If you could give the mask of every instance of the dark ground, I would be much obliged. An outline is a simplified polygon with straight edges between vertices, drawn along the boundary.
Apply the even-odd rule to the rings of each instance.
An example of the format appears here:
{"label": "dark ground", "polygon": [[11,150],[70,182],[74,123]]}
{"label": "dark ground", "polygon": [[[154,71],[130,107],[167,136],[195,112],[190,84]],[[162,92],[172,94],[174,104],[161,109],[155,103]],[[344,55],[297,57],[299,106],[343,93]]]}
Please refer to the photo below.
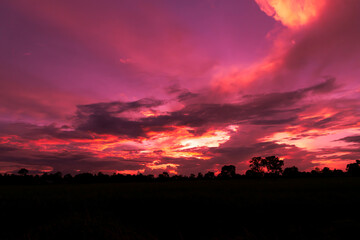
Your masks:
{"label": "dark ground", "polygon": [[248,179],[201,181],[131,183],[44,185],[22,186],[0,186],[0,239],[44,239],[48,240],[63,239],[167,239],[171,240],[182,239],[276,239],[359,239],[360,219],[360,178],[343,177],[338,178],[270,179]]}

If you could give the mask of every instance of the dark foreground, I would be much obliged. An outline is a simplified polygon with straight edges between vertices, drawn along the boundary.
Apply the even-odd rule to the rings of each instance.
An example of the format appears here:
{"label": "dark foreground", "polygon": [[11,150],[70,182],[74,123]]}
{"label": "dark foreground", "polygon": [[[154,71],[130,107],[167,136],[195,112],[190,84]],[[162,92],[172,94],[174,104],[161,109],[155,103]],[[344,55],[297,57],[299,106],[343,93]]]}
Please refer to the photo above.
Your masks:
{"label": "dark foreground", "polygon": [[247,179],[231,180],[139,183],[56,185],[22,186],[0,186],[0,239],[53,239],[166,239],[172,240],[181,239],[333,239],[357,239],[360,223],[360,178],[337,178],[277,179]]}

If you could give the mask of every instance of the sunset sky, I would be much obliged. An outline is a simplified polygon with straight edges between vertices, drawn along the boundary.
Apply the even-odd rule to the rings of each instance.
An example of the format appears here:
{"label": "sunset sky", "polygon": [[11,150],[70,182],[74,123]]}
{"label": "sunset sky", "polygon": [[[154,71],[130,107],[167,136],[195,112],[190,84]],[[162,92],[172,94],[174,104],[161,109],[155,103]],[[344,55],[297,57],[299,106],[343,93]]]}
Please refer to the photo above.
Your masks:
{"label": "sunset sky", "polygon": [[223,165],[234,164],[238,173],[245,173],[252,157],[275,155],[283,159],[286,167],[296,166],[303,171],[326,166],[344,170],[348,163],[360,158],[360,0],[124,0],[2,0],[0,7],[0,173],[13,172],[25,167],[33,173],[60,171],[64,173],[90,172],[144,174],[157,174],[166,171],[172,174],[184,174],[213,171],[217,174]]}

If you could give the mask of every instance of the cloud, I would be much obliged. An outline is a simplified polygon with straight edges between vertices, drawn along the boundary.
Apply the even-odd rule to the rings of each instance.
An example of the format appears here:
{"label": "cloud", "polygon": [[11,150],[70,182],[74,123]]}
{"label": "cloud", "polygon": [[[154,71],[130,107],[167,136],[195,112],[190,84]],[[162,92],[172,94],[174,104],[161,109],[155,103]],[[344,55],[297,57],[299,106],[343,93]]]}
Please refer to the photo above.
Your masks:
{"label": "cloud", "polygon": [[[277,132],[287,131],[291,125],[302,134],[315,128],[327,128],[339,120],[336,114],[326,118],[304,118],[303,114],[310,110],[306,99],[319,97],[340,89],[334,78],[330,78],[320,83],[292,91],[242,96],[239,101],[231,103],[201,102],[207,92],[194,93],[180,89],[171,90],[176,97],[186,92],[195,97],[182,101],[177,97],[171,101],[181,101],[184,107],[177,110],[166,109],[168,101],[150,98],[131,101],[102,102],[84,105],[79,105],[73,120],[73,126],[39,125],[24,123],[0,123],[0,134],[3,138],[4,148],[2,160],[11,159],[20,164],[31,164],[32,161],[39,166],[65,171],[85,170],[94,171],[98,169],[109,171],[141,171],[147,173],[158,173],[165,170],[183,174],[204,171],[219,170],[223,164],[235,164],[241,172],[248,168],[247,160],[256,155],[277,155],[286,157],[291,164],[297,161],[303,170],[316,165],[308,159],[317,159],[316,154],[291,144],[263,139]],[[158,113],[153,115],[141,114],[152,110]],[[14,148],[13,152],[5,150],[9,148]]]}
{"label": "cloud", "polygon": [[[243,100],[237,103],[194,103],[196,99],[187,101],[186,104],[182,109],[171,112],[165,112],[156,116],[146,116],[139,113],[143,110],[150,110],[154,108],[162,106],[166,101],[151,99],[142,99],[137,101],[127,102],[106,102],[83,105],[79,105],[74,120],[74,129],[68,127],[64,128],[58,127],[54,125],[47,125],[39,126],[27,123],[4,123],[0,124],[0,134],[18,135],[25,139],[33,139],[50,138],[70,140],[71,139],[93,139],[96,137],[90,133],[116,135],[116,136],[136,139],[140,137],[147,138],[149,132],[171,132],[177,127],[186,127],[193,128],[191,133],[201,134],[216,126],[223,127],[233,124],[279,125],[288,124],[296,122],[298,113],[304,110],[304,106],[300,102],[310,94],[313,95],[321,94],[332,91],[336,88],[334,79],[329,79],[322,83],[306,88],[288,92],[263,94],[259,95],[248,95],[244,96]],[[319,126],[331,121],[331,119],[326,120],[321,120],[314,125]],[[189,95],[196,96],[201,96],[198,94],[188,92]]]}
{"label": "cloud", "polygon": [[355,136],[350,136],[339,139],[338,141],[343,141],[353,143],[360,143],[360,135],[353,135]]}
{"label": "cloud", "polygon": [[75,120],[76,122],[76,129],[80,131],[88,131],[100,134],[111,134],[130,137],[132,138],[147,137],[144,128],[147,126],[140,120],[132,120],[127,115],[121,116],[119,114],[131,112],[132,111],[138,113],[142,109],[150,109],[153,107],[157,107],[163,104],[163,101],[148,98],[130,102],[118,102],[98,103],[78,106]]}
{"label": "cloud", "polygon": [[2,145],[0,145],[0,154],[5,152],[5,153],[10,151],[14,151],[18,149],[14,147],[12,147]]}
{"label": "cloud", "polygon": [[0,117],[5,118],[15,118],[19,120],[30,121],[41,121],[45,119],[46,122],[53,121],[64,121],[66,117],[72,114],[75,109],[74,104],[78,104],[85,103],[91,99],[80,94],[75,94],[70,92],[57,89],[52,86],[47,86],[43,84],[43,79],[39,78],[12,66],[8,66],[4,64],[4,65],[0,67],[0,77],[3,81],[0,81]]}
{"label": "cloud", "polygon": [[200,97],[200,94],[191,92],[187,89],[183,89],[178,85],[174,84],[176,85],[172,85],[165,88],[165,90],[167,93],[172,95],[176,95],[176,97],[177,101],[181,102],[188,101],[192,101],[197,98]]}
{"label": "cloud", "polygon": [[85,114],[98,114],[106,112],[113,114],[124,113],[122,112],[131,111],[138,111],[143,108],[147,108],[156,107],[161,105],[165,102],[162,101],[150,98],[145,98],[137,101],[127,102],[113,102],[99,103],[84,105],[80,105],[78,106],[77,115],[80,117]]}
{"label": "cloud", "polygon": [[296,27],[304,25],[308,23],[319,15],[319,13],[325,5],[325,0],[300,0],[296,1],[280,0],[255,0],[261,9],[263,11],[269,16],[273,17],[274,19],[279,21],[283,24],[290,27]]}
{"label": "cloud", "polygon": [[[149,99],[126,103],[122,102],[99,103],[87,105],[78,106],[76,121],[76,129],[82,131],[88,131],[100,134],[112,134],[134,138],[141,137],[147,137],[147,132],[172,131],[174,126],[179,126],[189,127],[201,130],[221,125],[237,124],[249,122],[266,125],[283,124],[293,122],[297,118],[295,113],[301,110],[301,107],[293,108],[297,104],[309,94],[318,94],[334,90],[334,79],[329,79],[324,82],[310,87],[294,91],[279,93],[273,93],[251,96],[245,96],[245,103],[193,103],[190,101],[180,110],[156,116],[146,117],[142,117],[135,119],[131,119],[124,116],[117,116],[117,114],[127,111],[136,110],[143,108],[159,107],[164,101]],[[199,96],[188,91],[187,95]],[[293,116],[288,117],[289,113]]]}
{"label": "cloud", "polygon": [[[132,170],[148,172],[156,172],[167,170],[189,175],[192,171],[219,169],[219,164],[235,163],[239,165],[241,170],[247,167],[246,161],[253,155],[257,153],[270,154],[271,150],[286,149],[288,145],[274,143],[260,142],[258,139],[298,122],[298,114],[305,109],[301,103],[306,97],[320,95],[326,92],[336,89],[334,80],[326,80],[325,82],[295,91],[244,96],[241,101],[233,103],[203,103],[195,101],[201,98],[201,94],[188,92],[195,97],[184,102],[184,107],[178,110],[161,112],[157,115],[145,115],[140,112],[164,107],[167,101],[148,98],[136,101],[120,102],[103,102],[84,105],[79,105],[76,114],[73,118],[74,126],[38,125],[27,123],[11,123],[1,122],[0,127],[0,139],[3,143],[1,161],[13,161],[19,164],[28,165],[34,164],[43,168],[64,171],[86,170],[93,171],[100,169],[108,171]],[[246,126],[253,126],[248,135],[230,129],[237,129],[229,126]],[[186,91],[175,91],[178,96]],[[151,165],[156,160],[160,160],[156,165]]]}
{"label": "cloud", "polygon": [[33,140],[46,138],[61,139],[67,140],[76,139],[94,139],[94,136],[86,132],[81,131],[77,131],[66,129],[64,130],[63,128],[55,126],[54,124],[40,126],[35,124],[18,122],[16,123],[0,122],[0,135],[20,136],[22,139],[29,140]]}
{"label": "cloud", "polygon": [[196,48],[189,42],[189,30],[179,23],[175,17],[164,9],[161,4],[145,1],[131,2],[113,2],[109,4],[104,4],[80,0],[70,3],[60,3],[41,0],[35,4],[28,1],[9,2],[7,4],[19,11],[32,17],[39,21],[46,22],[56,29],[64,31],[71,37],[93,50],[95,54],[103,58],[117,59],[145,72],[165,74],[175,76],[179,74],[191,76],[198,76],[210,70],[217,62],[206,57],[207,53]]}
{"label": "cloud", "polygon": [[20,149],[2,154],[0,154],[0,166],[7,166],[10,161],[13,166],[17,166],[18,169],[24,166],[30,170],[45,170],[50,169],[50,171],[60,171],[64,173],[70,173],[89,172],[96,173],[101,170],[112,172],[123,169],[132,170],[139,170],[145,168],[141,164],[146,162],[146,160],[130,159],[132,160],[125,159],[121,157],[108,157],[100,158],[94,153],[79,148],[79,149],[71,151],[58,151],[50,152],[38,151],[35,149]]}
{"label": "cloud", "polygon": [[[360,59],[360,47],[356,43],[360,41],[360,31],[356,24],[359,20],[360,1],[350,0],[345,4],[341,0],[325,1],[323,6],[317,17],[304,26],[295,28],[280,27],[275,27],[274,31],[269,33],[268,38],[272,45],[272,47],[264,58],[256,61],[245,67],[222,67],[219,75],[215,75],[212,82],[214,90],[222,92],[225,95],[236,94],[240,91],[248,93],[273,92],[279,89],[288,91],[292,89],[304,88],[309,85],[313,84],[324,76],[335,76],[341,84],[350,89],[358,88],[359,84],[356,77],[360,72],[357,64]],[[257,1],[260,5],[264,4],[273,5],[282,5],[293,17],[303,10],[296,11],[292,9],[303,4],[315,4],[322,2],[313,0],[295,1],[282,1],[263,0]]]}
{"label": "cloud", "polygon": [[[212,52],[204,53],[198,42],[213,41],[201,34],[194,36],[179,15],[168,12],[158,4],[139,1],[143,4],[119,2],[113,6],[92,2],[78,1],[72,3],[53,4],[46,1],[36,4],[27,1],[7,2],[13,12],[27,14],[27,19],[45,22],[56,32],[60,32],[73,44],[91,50],[91,56],[113,67],[104,69],[116,69],[116,88],[107,90],[117,92],[134,83],[127,76],[144,78],[153,86],[162,90],[164,85],[171,84],[165,90],[167,96],[159,95],[134,101],[130,100],[118,101],[118,96],[91,99],[40,84],[46,80],[23,72],[17,74],[21,68],[1,69],[0,74],[5,80],[0,85],[0,112],[4,118],[0,125],[0,147],[1,161],[48,169],[93,171],[99,170],[159,172],[165,170],[181,173],[196,171],[219,170],[222,164],[234,164],[243,171],[249,166],[247,162],[252,156],[276,154],[285,158],[288,163],[306,169],[328,163],[337,164],[347,157],[353,158],[357,153],[348,146],[357,142],[359,115],[358,79],[360,54],[359,1],[349,0],[346,5],[341,0],[325,1],[306,0],[296,1],[274,0],[256,0],[261,9],[269,16],[280,22],[267,36],[271,48],[263,58],[241,66],[237,61],[225,61]],[[81,87],[107,85],[105,74],[102,78],[86,79]],[[64,88],[71,88],[78,79],[70,71],[60,77],[71,79]],[[212,82],[213,86],[204,86],[199,90],[194,90],[198,82]],[[218,50],[236,56],[230,45]],[[150,94],[147,90],[141,93],[135,89],[130,99],[134,96]],[[334,139],[340,139],[336,144],[345,144],[338,148],[332,146]],[[31,59],[39,55],[36,51],[32,51]],[[189,89],[183,87],[185,82],[191,82]],[[96,84],[103,78],[106,84]],[[325,144],[329,144],[334,148],[328,150]],[[91,70],[88,66],[79,71]],[[175,80],[182,84],[171,85]],[[231,37],[236,32],[231,28]]]}

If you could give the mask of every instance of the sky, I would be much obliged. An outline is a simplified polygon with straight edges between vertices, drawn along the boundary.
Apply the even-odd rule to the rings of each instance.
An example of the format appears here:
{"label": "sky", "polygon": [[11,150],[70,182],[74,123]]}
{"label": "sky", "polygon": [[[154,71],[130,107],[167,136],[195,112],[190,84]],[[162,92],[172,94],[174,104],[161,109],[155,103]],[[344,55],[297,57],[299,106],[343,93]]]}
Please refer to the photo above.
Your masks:
{"label": "sky", "polygon": [[235,165],[238,173],[244,173],[249,167],[249,160],[256,156],[277,156],[284,160],[285,167],[296,166],[303,171],[326,167],[345,170],[347,164],[360,158],[360,25],[360,1],[356,0],[150,0],[2,0],[0,7],[0,173],[16,172],[23,167],[34,173],[61,171],[65,173],[96,172],[131,174],[158,174],[164,172],[186,175],[212,171],[218,174],[223,165]]}

